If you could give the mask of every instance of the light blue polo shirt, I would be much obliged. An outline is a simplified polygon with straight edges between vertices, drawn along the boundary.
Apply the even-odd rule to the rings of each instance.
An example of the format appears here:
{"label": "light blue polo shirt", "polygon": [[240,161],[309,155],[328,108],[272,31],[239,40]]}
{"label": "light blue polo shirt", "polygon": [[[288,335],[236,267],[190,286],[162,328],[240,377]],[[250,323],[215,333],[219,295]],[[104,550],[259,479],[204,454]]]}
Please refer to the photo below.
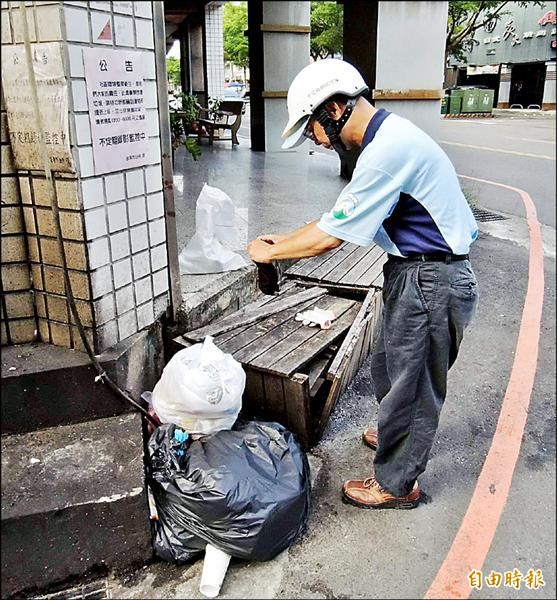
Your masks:
{"label": "light blue polo shirt", "polygon": [[434,140],[407,119],[380,109],[371,119],[362,141],[362,149],[350,182],[341,192],[332,210],[322,216],[317,226],[324,232],[337,238],[366,247],[374,242],[390,254],[404,256],[411,254],[450,252],[456,254],[467,254],[472,243],[478,237],[478,228],[470,208],[462,192],[453,166],[446,154]]}

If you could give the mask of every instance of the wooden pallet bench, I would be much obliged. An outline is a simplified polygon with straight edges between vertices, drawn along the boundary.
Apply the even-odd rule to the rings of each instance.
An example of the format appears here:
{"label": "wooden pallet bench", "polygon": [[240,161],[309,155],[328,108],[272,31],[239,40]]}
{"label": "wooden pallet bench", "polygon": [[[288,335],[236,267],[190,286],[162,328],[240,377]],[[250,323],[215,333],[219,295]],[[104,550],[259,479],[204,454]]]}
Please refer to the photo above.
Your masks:
{"label": "wooden pallet bench", "polygon": [[383,282],[382,268],[387,259],[387,254],[376,245],[365,247],[358,246],[351,243],[345,242],[336,249],[320,256],[307,259],[302,259],[289,268],[284,274],[287,279],[294,280],[304,285],[318,285],[337,290],[345,289],[365,294],[369,288],[381,289]]}
{"label": "wooden pallet bench", "polygon": [[[309,448],[318,441],[336,401],[345,389],[370,351],[381,305],[381,291],[373,286],[363,295],[361,290],[328,288],[292,281],[284,285],[279,295],[262,297],[252,304],[231,315],[216,320],[203,328],[188,332],[174,340],[176,350],[202,341],[206,335],[212,335],[216,345],[242,363],[247,376],[242,413],[246,416],[278,421],[297,434],[304,447]],[[306,326],[295,320],[296,314],[312,307],[332,310],[337,316],[329,330]]]}

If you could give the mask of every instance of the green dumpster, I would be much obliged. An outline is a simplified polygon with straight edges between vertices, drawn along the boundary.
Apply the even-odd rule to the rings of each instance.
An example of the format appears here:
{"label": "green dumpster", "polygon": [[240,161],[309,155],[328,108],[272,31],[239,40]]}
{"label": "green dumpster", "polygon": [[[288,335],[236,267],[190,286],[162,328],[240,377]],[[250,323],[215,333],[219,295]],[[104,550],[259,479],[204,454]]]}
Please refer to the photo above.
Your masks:
{"label": "green dumpster", "polygon": [[489,89],[487,90],[480,90],[479,98],[478,111],[484,113],[492,113],[494,97],[494,90]]}
{"label": "green dumpster", "polygon": [[450,94],[449,101],[449,114],[459,114],[461,113],[463,94],[464,96],[464,90],[458,89],[453,89]]}
{"label": "green dumpster", "polygon": [[473,89],[464,89],[463,91],[462,106],[461,113],[472,113],[479,112],[478,108],[479,106],[479,93],[483,90]]}
{"label": "green dumpster", "polygon": [[444,98],[441,101],[441,114],[443,115],[447,114],[448,110],[449,102],[449,95],[445,94]]}

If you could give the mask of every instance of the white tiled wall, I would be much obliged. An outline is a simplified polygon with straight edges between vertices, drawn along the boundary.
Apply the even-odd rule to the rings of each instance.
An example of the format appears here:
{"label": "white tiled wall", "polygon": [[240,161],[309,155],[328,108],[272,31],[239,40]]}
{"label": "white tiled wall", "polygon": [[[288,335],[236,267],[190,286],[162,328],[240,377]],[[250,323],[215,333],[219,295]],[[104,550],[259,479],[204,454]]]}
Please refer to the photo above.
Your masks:
{"label": "white tiled wall", "polygon": [[218,6],[207,5],[205,9],[206,41],[206,58],[207,64],[208,96],[222,98],[224,95],[224,81],[225,77],[224,70],[223,27],[222,28],[224,7],[222,5]]}
{"label": "white tiled wall", "polygon": [[[89,308],[93,317],[93,326],[96,331],[95,348],[99,353],[151,323],[168,307],[168,263],[162,180],[152,2],[146,0],[113,2],[97,0],[54,2],[26,2],[28,23],[31,41],[60,41],[68,70],[70,141],[77,168],[77,193],[60,195],[63,202],[67,202],[64,226],[75,250],[81,240],[82,272],[73,274],[83,284],[80,299],[90,297]],[[147,162],[143,167],[95,175],[83,54],[84,47],[109,47],[122,52],[140,52],[143,71],[148,140]],[[31,205],[30,190],[22,184],[22,195],[27,201],[22,212],[27,234],[43,236],[40,248],[49,243],[54,235],[49,211],[50,203],[35,193],[37,207]],[[2,21],[2,44],[23,42],[22,12],[18,2],[2,3]],[[62,292],[53,291],[46,299],[54,307],[54,300],[62,299]],[[37,238],[30,238],[30,250],[39,255]],[[78,262],[80,256],[76,250],[70,258]],[[39,288],[43,296],[51,291]],[[48,271],[59,275],[50,265]],[[98,39],[103,30],[105,39]],[[220,17],[214,21],[220,26]]]}
{"label": "white tiled wall", "polygon": [[[92,1],[77,3],[64,2],[62,7],[69,42],[66,46],[68,53],[73,117],[70,129],[80,168],[82,196],[89,265],[92,270],[91,283],[95,316],[97,320],[99,343],[105,348],[151,324],[168,305],[168,276],[160,147],[152,11],[152,3],[147,1],[111,2]],[[142,51],[142,61],[149,141],[148,150],[149,165],[95,177],[93,161],[82,48],[99,45]],[[108,23],[112,36],[107,40],[98,40],[99,35]]]}

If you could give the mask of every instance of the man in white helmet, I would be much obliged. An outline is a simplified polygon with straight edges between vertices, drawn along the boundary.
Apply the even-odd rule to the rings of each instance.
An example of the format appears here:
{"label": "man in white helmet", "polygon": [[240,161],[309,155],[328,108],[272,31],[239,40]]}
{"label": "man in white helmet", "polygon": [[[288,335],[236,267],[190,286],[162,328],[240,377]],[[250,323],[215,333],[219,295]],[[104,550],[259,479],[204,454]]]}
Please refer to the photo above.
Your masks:
{"label": "man in white helmet", "polygon": [[478,232],[477,225],[460,188],[454,168],[443,150],[425,133],[408,121],[383,109],[377,110],[362,96],[368,89],[359,72],[347,62],[326,58],[308,65],[296,76],[289,89],[287,101],[289,120],[283,134],[283,148],[292,148],[308,138],[317,144],[336,150],[339,154],[356,147],[362,148],[349,184],[343,189],[331,210],[315,221],[287,235],[265,234],[250,242],[248,250],[254,262],[267,263],[277,260],[315,256],[331,250],[346,241],[365,246],[376,243],[390,255],[384,267],[383,310],[380,334],[372,355],[371,371],[379,407],[377,430],[370,428],[363,433],[363,441],[375,451],[373,476],[344,482],[342,493],[345,501],[364,508],[413,508],[418,504],[420,495],[417,479],[426,467],[446,392],[447,373],[456,358],[464,330],[471,321],[477,302],[476,280],[467,253]]}

